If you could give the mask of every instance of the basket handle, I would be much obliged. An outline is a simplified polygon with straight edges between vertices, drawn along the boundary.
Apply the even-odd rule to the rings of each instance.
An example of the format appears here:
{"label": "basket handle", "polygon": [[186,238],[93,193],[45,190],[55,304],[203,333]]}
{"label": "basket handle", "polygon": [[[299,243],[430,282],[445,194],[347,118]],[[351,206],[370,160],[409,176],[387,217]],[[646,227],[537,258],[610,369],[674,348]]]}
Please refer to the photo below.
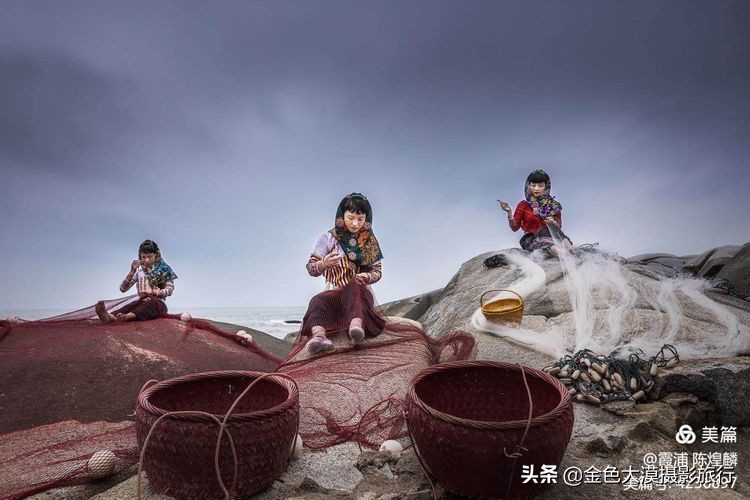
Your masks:
{"label": "basket handle", "polygon": [[[281,377],[289,380],[297,387],[296,381],[288,375],[274,372],[269,372],[261,375],[251,382],[239,396],[237,397],[232,405],[226,413],[221,424],[221,428],[225,429],[227,421],[238,404],[257,382],[265,378],[271,376]],[[223,432],[219,432],[216,445],[215,454],[215,465],[217,477],[220,477],[219,456],[221,443],[223,436]],[[296,443],[296,438],[299,431],[299,415],[297,421],[297,431],[295,434],[289,459],[290,460],[293,453],[294,446]],[[239,472],[237,459],[234,464],[235,468],[235,483]],[[231,435],[227,433],[230,437],[230,443],[231,441]]]}
{"label": "basket handle", "polygon": [[517,296],[523,305],[523,297],[519,294],[513,290],[509,289],[492,289],[484,292],[480,297],[480,307],[483,307],[485,305],[483,302],[484,297],[489,293],[494,292],[501,292],[505,291],[510,292]]}

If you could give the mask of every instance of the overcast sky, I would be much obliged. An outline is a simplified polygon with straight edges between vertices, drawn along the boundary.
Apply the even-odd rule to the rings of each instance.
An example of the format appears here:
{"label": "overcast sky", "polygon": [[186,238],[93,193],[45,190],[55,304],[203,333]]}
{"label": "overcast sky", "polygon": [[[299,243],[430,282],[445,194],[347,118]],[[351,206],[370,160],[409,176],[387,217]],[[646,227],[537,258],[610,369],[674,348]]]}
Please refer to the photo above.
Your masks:
{"label": "overcast sky", "polygon": [[657,252],[690,254],[750,240],[747,194],[750,153],[750,2],[746,1],[424,1],[110,2],[0,1],[0,308],[76,308],[119,295],[118,286],[143,239],[153,238],[179,276],[170,306],[303,306],[324,283],[307,275],[304,266],[317,237],[332,226],[340,197],[355,190],[366,194],[374,206],[374,228],[385,254],[383,279],[374,288],[380,303],[444,286],[464,260],[484,252],[517,246],[521,233],[511,232],[494,199],[519,202],[525,177],[533,168],[545,168],[552,177],[553,193],[563,205],[564,229],[576,244],[593,242],[624,255]]}

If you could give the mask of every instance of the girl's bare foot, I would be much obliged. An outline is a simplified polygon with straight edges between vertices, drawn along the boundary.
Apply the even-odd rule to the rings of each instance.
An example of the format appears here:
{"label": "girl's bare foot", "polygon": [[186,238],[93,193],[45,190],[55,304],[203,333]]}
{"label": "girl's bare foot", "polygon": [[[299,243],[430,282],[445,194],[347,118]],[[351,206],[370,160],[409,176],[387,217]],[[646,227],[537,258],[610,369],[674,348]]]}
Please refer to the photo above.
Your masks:
{"label": "girl's bare foot", "polygon": [[348,334],[352,345],[357,345],[362,342],[365,336],[364,330],[362,326],[362,322],[361,318],[355,318],[351,320]]}
{"label": "girl's bare foot", "polygon": [[115,317],[107,311],[103,301],[98,301],[95,306],[95,310],[98,317],[102,323],[106,323],[118,321]]}

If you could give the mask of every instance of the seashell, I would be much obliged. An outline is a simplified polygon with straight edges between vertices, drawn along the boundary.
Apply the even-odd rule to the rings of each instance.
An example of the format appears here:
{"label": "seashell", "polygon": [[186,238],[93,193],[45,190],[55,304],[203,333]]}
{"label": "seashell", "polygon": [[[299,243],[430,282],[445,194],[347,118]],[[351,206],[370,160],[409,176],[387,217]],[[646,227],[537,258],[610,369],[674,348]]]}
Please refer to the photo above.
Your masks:
{"label": "seashell", "polygon": [[623,385],[623,380],[620,374],[616,372],[615,371],[612,375],[611,380],[613,380],[613,381],[621,386]]}
{"label": "seashell", "polygon": [[570,373],[567,369],[564,369],[559,372],[558,371],[557,377],[560,378],[565,378],[569,377]]}
{"label": "seashell", "polygon": [[583,358],[581,362],[587,366],[587,368],[591,367],[591,361],[587,358]]}
{"label": "seashell", "polygon": [[591,368],[595,371],[600,375],[601,375],[604,373],[604,369],[601,364],[596,363],[592,363],[592,364]]}
{"label": "seashell", "polygon": [[574,380],[578,379],[581,373],[581,371],[577,369],[572,373],[571,378]]}
{"label": "seashell", "polygon": [[600,361],[604,361],[606,360],[606,356],[602,355],[597,355],[596,358]]}
{"label": "seashell", "polygon": [[572,382],[574,381],[570,378],[561,378],[560,381],[561,382],[566,385],[574,383]]}
{"label": "seashell", "polygon": [[589,375],[592,381],[596,383],[600,382],[601,380],[601,378],[600,374],[596,371],[590,369],[589,371]]}
{"label": "seashell", "polygon": [[572,387],[568,390],[568,394],[572,396],[576,394],[576,388]]}
{"label": "seashell", "polygon": [[558,374],[562,369],[563,368],[557,367],[550,367],[547,369],[545,369],[549,374],[554,375]]}
{"label": "seashell", "polygon": [[657,374],[658,370],[658,364],[654,361],[653,363],[652,361],[650,368],[649,373],[651,376],[655,376]]}
{"label": "seashell", "polygon": [[665,368],[669,369],[677,365],[679,361],[678,362],[677,358],[671,358],[666,364]]}
{"label": "seashell", "polygon": [[638,387],[638,382],[636,378],[632,377],[631,379],[630,377],[629,385],[631,389],[632,390],[636,390]]}
{"label": "seashell", "polygon": [[301,456],[303,449],[303,441],[300,435],[298,433],[292,446],[291,454],[293,459],[297,459]]}
{"label": "seashell", "polygon": [[591,384],[591,379],[587,374],[586,372],[581,372],[580,376],[579,378],[584,381],[588,384]]}
{"label": "seashell", "polygon": [[606,393],[607,392],[611,392],[611,386],[608,380],[607,379],[603,379],[601,383]]}
{"label": "seashell", "polygon": [[643,390],[639,390],[630,397],[635,401],[636,401],[641,398],[645,395],[645,392]]}

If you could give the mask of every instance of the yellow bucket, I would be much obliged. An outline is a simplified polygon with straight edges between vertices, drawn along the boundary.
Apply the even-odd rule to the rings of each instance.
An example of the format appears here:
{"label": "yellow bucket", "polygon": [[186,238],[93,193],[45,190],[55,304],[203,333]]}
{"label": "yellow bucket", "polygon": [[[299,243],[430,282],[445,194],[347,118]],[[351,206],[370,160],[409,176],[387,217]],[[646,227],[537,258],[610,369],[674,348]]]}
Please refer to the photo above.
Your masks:
{"label": "yellow bucket", "polygon": [[[517,292],[507,289],[500,289],[496,290],[489,290],[483,293],[480,298],[480,307],[483,314],[488,321],[496,323],[504,323],[508,322],[521,323],[523,315],[524,305],[523,299]],[[483,298],[490,293],[502,292],[506,291],[516,295],[517,298],[504,298],[498,299],[485,303]]]}

